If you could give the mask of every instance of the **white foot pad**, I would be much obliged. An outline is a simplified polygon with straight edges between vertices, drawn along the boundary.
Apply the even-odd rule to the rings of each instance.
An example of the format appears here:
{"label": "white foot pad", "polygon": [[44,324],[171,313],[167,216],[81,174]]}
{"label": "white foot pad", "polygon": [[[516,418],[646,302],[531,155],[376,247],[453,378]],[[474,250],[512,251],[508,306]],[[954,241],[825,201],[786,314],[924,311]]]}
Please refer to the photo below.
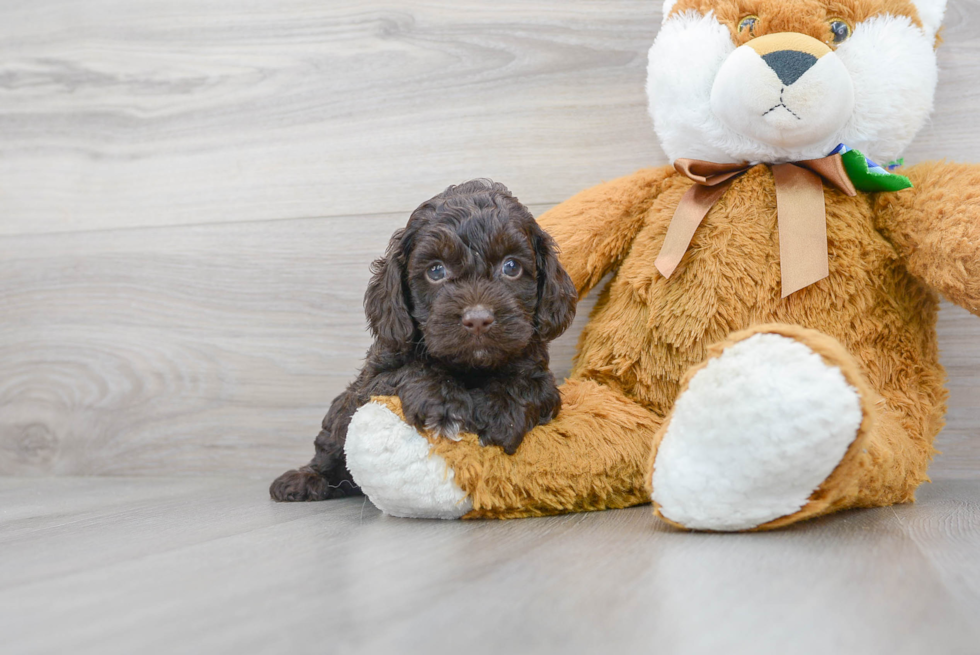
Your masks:
{"label": "white foot pad", "polygon": [[839,368],[826,365],[821,357],[798,341],[775,334],[759,334],[732,345],[694,376],[685,392],[676,401],[673,416],[657,454],[652,480],[653,496],[664,516],[688,528],[726,531],[749,529],[800,510],[812,493],[833,471],[856,436],[863,417],[859,393],[847,382]]}
{"label": "white foot pad", "polygon": [[386,514],[402,517],[423,518],[458,519],[472,509],[472,502],[454,481],[454,474],[443,458],[430,453],[430,443],[385,406],[375,403],[369,403],[355,412],[349,426],[345,446],[347,465],[355,481],[373,503]]}

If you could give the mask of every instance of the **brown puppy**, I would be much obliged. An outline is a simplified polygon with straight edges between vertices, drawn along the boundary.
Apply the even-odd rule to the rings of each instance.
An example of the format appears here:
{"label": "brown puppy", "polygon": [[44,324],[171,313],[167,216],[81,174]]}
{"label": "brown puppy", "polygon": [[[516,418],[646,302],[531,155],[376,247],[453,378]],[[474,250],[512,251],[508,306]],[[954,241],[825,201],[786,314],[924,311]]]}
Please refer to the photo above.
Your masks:
{"label": "brown puppy", "polygon": [[269,494],[277,501],[321,500],[360,494],[345,465],[344,446],[348,424],[355,411],[373,396],[399,395],[406,419],[418,428],[432,430],[452,439],[461,431],[477,433],[483,445],[496,445],[513,455],[527,431],[554,418],[562,403],[550,370],[547,343],[562,334],[574,317],[577,293],[567,273],[559,264],[552,239],[539,227],[530,213],[502,184],[475,179],[448,189],[415,209],[406,227],[393,235],[385,256],[372,264],[373,276],[365,295],[365,310],[374,340],[358,378],[333,401],[315,441],[316,454],[308,465],[286,472],[272,483]]}

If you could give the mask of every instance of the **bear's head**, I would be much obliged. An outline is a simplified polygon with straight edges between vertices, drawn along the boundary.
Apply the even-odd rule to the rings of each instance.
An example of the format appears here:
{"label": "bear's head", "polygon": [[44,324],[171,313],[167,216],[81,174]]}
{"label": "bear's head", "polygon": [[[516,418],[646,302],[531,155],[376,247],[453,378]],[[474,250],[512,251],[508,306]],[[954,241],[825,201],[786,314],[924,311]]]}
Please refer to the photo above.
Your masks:
{"label": "bear's head", "polygon": [[647,88],[650,114],[664,150],[672,161],[682,157],[721,162],[785,162],[825,157],[841,142],[883,163],[898,158],[926,120],[932,108],[937,75],[935,47],[947,0],[664,0],[664,24],[650,51]]}

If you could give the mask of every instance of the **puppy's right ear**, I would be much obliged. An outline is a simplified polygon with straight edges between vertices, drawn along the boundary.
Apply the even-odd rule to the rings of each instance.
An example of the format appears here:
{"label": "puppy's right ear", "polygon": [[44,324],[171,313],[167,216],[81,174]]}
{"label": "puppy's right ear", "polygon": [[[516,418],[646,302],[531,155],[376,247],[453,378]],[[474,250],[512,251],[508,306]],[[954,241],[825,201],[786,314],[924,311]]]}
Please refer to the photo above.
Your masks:
{"label": "puppy's right ear", "polygon": [[375,338],[386,347],[397,350],[403,350],[411,344],[415,328],[409,309],[404,274],[406,262],[407,236],[405,230],[399,230],[392,237],[384,257],[375,260],[371,265],[372,277],[365,294],[364,301],[365,312],[370,329]]}

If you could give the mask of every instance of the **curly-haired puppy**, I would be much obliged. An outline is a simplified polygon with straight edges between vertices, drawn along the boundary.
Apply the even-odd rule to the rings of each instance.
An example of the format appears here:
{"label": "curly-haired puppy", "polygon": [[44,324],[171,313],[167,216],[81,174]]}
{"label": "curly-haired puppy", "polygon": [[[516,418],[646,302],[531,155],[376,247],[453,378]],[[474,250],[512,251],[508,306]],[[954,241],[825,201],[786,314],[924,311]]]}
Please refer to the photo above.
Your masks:
{"label": "curly-haired puppy", "polygon": [[547,343],[561,334],[573,320],[577,296],[575,287],[557,259],[553,241],[537,224],[531,214],[502,184],[475,179],[448,189],[415,209],[406,227],[393,235],[385,256],[372,264],[373,275],[365,295],[365,311],[374,340],[359,376],[332,404],[314,444],[316,453],[309,465],[285,473],[272,483],[269,494],[277,501],[321,500],[361,493],[346,468],[344,445],[348,424],[356,409],[377,395],[399,395],[406,419],[415,426],[455,438],[459,431],[475,432],[485,446],[494,445],[513,455],[527,431],[554,418],[562,401],[550,370]]}

